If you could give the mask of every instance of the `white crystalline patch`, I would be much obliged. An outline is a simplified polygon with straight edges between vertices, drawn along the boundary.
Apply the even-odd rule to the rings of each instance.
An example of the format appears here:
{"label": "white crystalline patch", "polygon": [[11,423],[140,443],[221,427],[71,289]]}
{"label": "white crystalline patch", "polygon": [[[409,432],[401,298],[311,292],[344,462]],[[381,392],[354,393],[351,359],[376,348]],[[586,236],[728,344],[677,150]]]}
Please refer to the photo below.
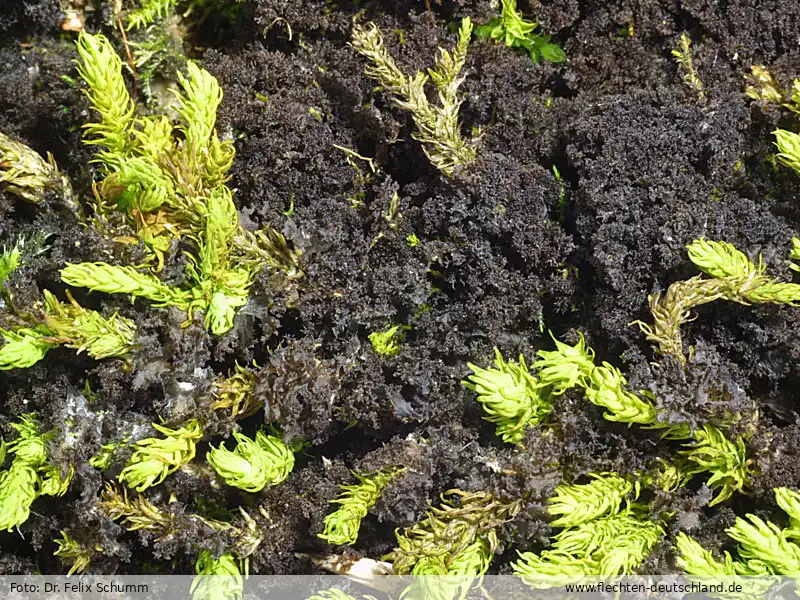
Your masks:
{"label": "white crystalline patch", "polygon": [[66,422],[67,427],[64,434],[63,446],[69,448],[75,447],[79,441],[81,430],[94,424],[100,423],[102,421],[96,418],[96,413],[92,411],[88,408],[85,396],[80,392],[68,394],[65,408]]}
{"label": "white crystalline patch", "polygon": [[392,564],[385,562],[381,562],[367,558],[363,558],[351,564],[349,569],[345,574],[351,577],[355,577],[368,581],[376,577],[390,575],[393,573]]}

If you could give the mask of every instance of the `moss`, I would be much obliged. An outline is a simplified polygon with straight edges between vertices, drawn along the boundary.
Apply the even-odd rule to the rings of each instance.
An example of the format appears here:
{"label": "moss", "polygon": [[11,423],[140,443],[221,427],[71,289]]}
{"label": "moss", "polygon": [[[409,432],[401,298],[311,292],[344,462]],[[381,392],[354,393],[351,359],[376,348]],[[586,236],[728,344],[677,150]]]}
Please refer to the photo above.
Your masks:
{"label": "moss", "polygon": [[[764,161],[775,152],[773,130],[790,122],[791,85],[784,47],[800,12],[791,2],[778,11],[753,10],[756,0],[743,0],[740,12],[694,2],[678,17],[667,0],[646,0],[633,14],[623,5],[543,3],[534,16],[542,31],[556,32],[570,60],[533,65],[528,54],[481,40],[471,42],[458,92],[462,136],[482,125],[484,134],[474,161],[455,178],[440,177],[416,139],[414,120],[363,74],[364,60],[349,44],[355,13],[390,33],[384,43],[403,73],[422,72],[457,39],[444,23],[468,17],[480,25],[499,15],[489,2],[425,3],[411,1],[311,5],[300,0],[255,0],[237,5],[238,18],[163,20],[172,42],[155,78],[194,80],[179,55],[185,52],[225,90],[216,112],[216,138],[237,148],[227,187],[242,230],[270,232],[247,246],[262,264],[224,335],[211,335],[202,317],[140,297],[71,289],[76,302],[87,311],[129,319],[138,333],[127,363],[56,347],[30,368],[0,372],[0,426],[7,441],[16,440],[15,415],[38,411],[41,430],[59,432],[47,442],[47,476],[77,471],[64,497],[37,498],[19,532],[3,532],[0,572],[65,572],[91,554],[88,572],[196,572],[197,563],[260,573],[316,573],[332,551],[318,536],[343,483],[397,464],[409,467],[388,482],[360,522],[355,551],[376,561],[400,544],[393,531],[409,532],[444,505],[439,496],[451,488],[523,507],[508,521],[483,523],[470,542],[418,561],[420,571],[507,572],[520,550],[542,557],[548,543],[589,529],[556,527],[546,508],[557,487],[586,485],[588,473],[613,473],[643,489],[620,500],[618,517],[628,501],[639,505],[624,531],[663,525],[666,534],[640,566],[651,572],[675,571],[675,533],[682,529],[712,554],[735,546],[725,532],[747,513],[787,530],[792,522],[774,506],[773,487],[798,489],[796,403],[798,340],[792,307],[717,302],[696,306],[697,318],[680,326],[685,358],[654,354],[633,320],[651,322],[646,296],[698,275],[684,247],[702,236],[726,242],[769,265],[769,277],[792,282],[790,242],[798,233],[795,172]],[[38,172],[70,178],[74,204],[54,185],[26,202],[0,183],[0,245],[9,250],[25,239],[20,263],[3,281],[0,328],[14,332],[47,290],[66,303],[61,270],[68,264],[142,265],[168,289],[189,292],[191,269],[206,228],[170,236],[157,209],[138,221],[146,195],[137,169],[109,170],[80,139],[86,117],[101,122],[76,84],[75,49],[54,1],[26,0],[0,5],[0,131],[39,155]],[[462,385],[471,361],[486,371],[496,345],[507,358],[553,351],[542,322],[573,349],[581,331],[595,354],[589,374],[577,370],[577,389],[540,389],[552,410],[536,424],[526,419],[514,444],[502,443],[476,395]],[[255,493],[226,485],[204,458],[209,444],[233,450],[232,432],[253,440],[266,423],[278,426],[283,443],[306,442],[286,480]],[[137,440],[156,438],[151,422],[175,431],[192,418],[203,422],[198,456],[143,492],[101,492],[131,460]],[[186,121],[147,95],[145,66],[133,76],[117,27],[97,11],[86,14],[85,29],[106,34],[122,63],[122,80],[136,106],[135,119],[169,119],[171,144],[187,142]],[[703,107],[687,91],[669,55],[688,19],[707,35],[691,48],[708,99]],[[382,358],[366,337],[400,322],[411,327],[395,357]],[[763,64],[780,90],[771,100],[764,85],[748,97],[741,65]],[[107,205],[105,226],[89,224],[99,196]],[[360,177],[337,146],[359,154]],[[613,35],[634,18],[624,42]],[[662,440],[664,430],[695,433]],[[709,506],[726,486],[734,495]],[[448,513],[464,508],[452,494]],[[527,365],[539,385],[542,369]],[[163,262],[153,259],[156,238]],[[89,465],[98,454],[103,472]]]}

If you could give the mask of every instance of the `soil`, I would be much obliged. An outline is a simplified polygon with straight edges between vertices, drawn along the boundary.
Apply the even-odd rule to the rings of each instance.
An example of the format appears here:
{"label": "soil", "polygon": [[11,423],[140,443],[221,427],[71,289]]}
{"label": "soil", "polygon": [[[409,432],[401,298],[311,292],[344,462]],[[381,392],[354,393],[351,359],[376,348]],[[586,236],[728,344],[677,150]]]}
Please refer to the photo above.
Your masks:
{"label": "soil", "polygon": [[[757,470],[748,491],[712,509],[699,477],[677,493],[658,495],[653,504],[676,513],[664,540],[645,566],[649,572],[673,572],[673,536],[681,528],[712,549],[728,543],[724,531],[736,515],[754,512],[782,521],[771,491],[776,486],[800,487],[800,431],[796,391],[800,385],[800,345],[796,308],[715,303],[701,308],[682,334],[695,353],[685,369],[656,353],[632,321],[649,321],[648,295],[696,274],[684,247],[699,236],[731,242],[754,258],[761,254],[775,276],[792,280],[785,258],[800,224],[796,174],[771,162],[775,126],[797,127],[785,111],[748,100],[742,90],[751,64],[765,64],[785,86],[799,74],[800,3],[771,0],[701,0],[520,1],[521,10],[539,20],[568,54],[565,64],[534,64],[528,56],[484,40],[470,45],[461,114],[464,132],[479,125],[485,132],[474,166],[450,180],[433,169],[411,134],[411,120],[363,73],[364,61],[347,43],[354,16],[374,20],[386,34],[389,48],[407,72],[429,67],[438,46],[454,43],[448,25],[466,15],[481,24],[496,14],[488,1],[423,1],[349,2],[253,0],[243,3],[234,22],[211,22],[192,31],[196,59],[218,79],[225,93],[217,126],[236,141],[231,183],[246,224],[277,227],[303,252],[306,276],[295,289],[273,278],[261,277],[230,333],[212,338],[200,324],[180,328],[185,315],[120,296],[74,292],[83,305],[135,319],[140,347],[131,368],[58,349],[33,368],[0,372],[0,422],[9,440],[9,423],[22,412],[37,411],[49,429],[77,419],[77,441],[59,451],[78,471],[66,497],[40,499],[18,532],[0,533],[0,573],[65,572],[54,552],[59,531],[72,529],[106,549],[92,567],[97,573],[193,572],[198,549],[221,550],[222,536],[186,529],[167,542],[145,532],[128,533],[94,507],[104,482],[120,470],[99,473],[86,460],[115,432],[162,420],[172,426],[185,421],[209,393],[211,381],[239,364],[257,363],[257,392],[286,435],[309,443],[286,483],[249,495],[186,471],[170,476],[147,497],[176,511],[215,515],[242,505],[255,515],[262,506],[273,526],[251,560],[251,572],[269,575],[318,572],[308,557],[335,551],[316,536],[340,484],[389,464],[406,465],[364,521],[355,551],[377,559],[395,546],[394,530],[417,522],[446,489],[489,490],[504,498],[527,498],[522,512],[500,532],[502,547],[491,572],[506,572],[518,549],[541,550],[551,535],[541,508],[558,483],[605,470],[628,475],[677,449],[648,432],[609,422],[578,393],[567,393],[556,403],[554,428],[530,431],[522,449],[500,442],[463,382],[469,361],[486,366],[498,346],[508,358],[553,346],[547,331],[570,342],[581,332],[599,356],[628,373],[632,388],[652,390],[663,410],[696,424],[708,416],[708,390],[727,390],[716,409],[759,409],[750,449]],[[81,142],[81,127],[91,114],[80,88],[61,76],[76,77],[74,33],[64,32],[57,0],[11,0],[0,4],[0,131],[52,155],[84,199],[91,198],[92,150]],[[29,259],[9,282],[19,302],[31,303],[46,289],[64,294],[58,273],[66,262],[136,259],[81,224],[56,198],[34,208],[0,189],[0,241],[8,245],[20,235],[47,234],[49,250]],[[705,85],[705,103],[686,85],[671,53],[683,31],[691,35],[694,64]],[[393,322],[411,326],[398,357],[380,359],[366,337]],[[375,159],[376,175],[365,182],[334,144]],[[86,29],[114,35],[102,8],[89,14]],[[397,193],[401,216],[395,231],[382,218]],[[222,442],[233,424],[219,421],[204,442]],[[264,423],[264,411],[239,424],[251,435]],[[87,378],[97,398],[87,403],[81,394]],[[405,240],[413,232],[421,242],[413,248]]]}

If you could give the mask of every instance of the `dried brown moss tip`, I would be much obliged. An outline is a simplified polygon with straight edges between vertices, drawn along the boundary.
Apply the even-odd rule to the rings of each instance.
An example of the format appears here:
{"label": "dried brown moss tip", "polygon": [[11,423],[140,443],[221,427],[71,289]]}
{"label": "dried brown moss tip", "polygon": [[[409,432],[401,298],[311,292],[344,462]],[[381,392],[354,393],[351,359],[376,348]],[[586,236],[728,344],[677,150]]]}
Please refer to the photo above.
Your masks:
{"label": "dried brown moss tip", "polygon": [[[237,529],[233,524],[188,513],[181,510],[170,510],[169,506],[159,506],[140,494],[130,496],[127,490],[112,483],[106,483],[97,507],[109,518],[122,523],[128,531],[144,530],[154,532],[158,538],[169,536],[179,529],[187,529],[198,525],[202,525],[213,531],[223,531]],[[243,537],[251,537],[243,532],[255,529],[255,522],[247,513],[243,513],[244,518],[242,530]]]}
{"label": "dried brown moss tip", "polygon": [[498,528],[518,515],[521,505],[521,500],[509,501],[498,500],[491,492],[466,492],[459,490],[449,490],[443,494],[441,506],[430,508],[425,519],[401,532],[396,532],[398,547],[385,558],[393,562],[395,574],[404,575],[447,574],[460,564],[476,543],[485,546],[486,568],[491,556],[499,547]]}
{"label": "dried brown moss tip", "polygon": [[[440,48],[434,67],[410,77],[403,73],[385,46],[382,31],[373,23],[363,25],[357,24],[352,31],[352,47],[370,61],[365,71],[368,76],[378,80],[387,91],[392,94],[398,107],[411,113],[416,127],[413,137],[422,143],[423,150],[433,165],[448,177],[452,177],[457,169],[465,167],[475,160],[480,133],[469,139],[464,139],[460,133],[459,109],[463,101],[457,92],[464,79],[462,75],[473,24],[467,17],[461,22],[456,46],[452,52]],[[432,105],[428,99],[426,88],[427,81],[432,81],[438,91],[439,105]]]}
{"label": "dried brown moss tip", "polygon": [[690,37],[686,33],[682,33],[679,42],[679,47],[671,52],[683,73],[683,80],[688,87],[693,90],[700,102],[705,102],[706,96],[703,82],[697,73],[692,59],[691,46],[692,42]]}
{"label": "dried brown moss tip", "polygon": [[787,109],[797,114],[800,113],[800,80],[794,79],[790,90],[784,89],[772,73],[764,65],[752,65],[749,75],[746,75],[745,96],[766,105],[776,105]]}
{"label": "dried brown moss tip", "polygon": [[686,246],[690,260],[711,278],[696,277],[671,284],[664,296],[659,292],[648,297],[653,320],[652,325],[636,321],[648,340],[655,343],[659,352],[677,358],[682,364],[686,363],[680,329],[682,325],[693,319],[692,310],[699,306],[721,299],[745,305],[765,303],[796,305],[800,300],[800,285],[780,281],[769,276],[761,259],[756,264],[731,244],[724,242],[708,241],[701,238]]}
{"label": "dried brown moss tip", "polygon": [[210,410],[229,410],[232,418],[241,419],[254,414],[264,403],[256,399],[255,394],[256,375],[254,371],[236,364],[234,372],[231,376],[216,381],[213,387],[213,403]]}
{"label": "dried brown moss tip", "polygon": [[60,539],[54,540],[58,548],[53,555],[60,558],[63,563],[69,566],[68,575],[84,573],[87,570],[96,554],[101,553],[104,549],[96,544],[93,546],[86,545],[73,538],[69,532],[62,530]]}
{"label": "dried brown moss tip", "polygon": [[74,208],[76,207],[69,179],[59,171],[52,156],[49,152],[46,159],[27,146],[11,138],[0,132],[0,187],[28,202],[38,204],[44,201],[49,190],[53,190],[62,197],[64,201]]}
{"label": "dried brown moss tip", "polygon": [[107,517],[119,522],[129,531],[141,531],[151,535],[156,545],[162,542],[172,543],[182,537],[187,537],[191,540],[190,544],[194,546],[206,536],[218,535],[218,540],[223,541],[228,550],[243,560],[253,554],[264,540],[264,532],[277,527],[263,506],[254,517],[240,507],[238,511],[239,517],[227,522],[187,512],[184,506],[176,501],[173,496],[167,505],[156,504],[142,495],[129,496],[128,491],[111,483],[106,484],[96,508]]}

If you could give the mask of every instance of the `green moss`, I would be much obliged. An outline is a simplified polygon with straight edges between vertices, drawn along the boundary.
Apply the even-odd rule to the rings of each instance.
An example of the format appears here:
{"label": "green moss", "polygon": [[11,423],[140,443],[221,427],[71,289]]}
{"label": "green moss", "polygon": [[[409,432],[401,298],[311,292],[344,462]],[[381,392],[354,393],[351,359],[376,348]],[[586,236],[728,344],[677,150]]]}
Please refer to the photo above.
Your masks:
{"label": "green moss", "polygon": [[411,327],[400,325],[394,325],[383,331],[374,332],[369,334],[368,338],[375,352],[383,358],[397,356],[401,350],[401,344],[405,338],[406,332]]}
{"label": "green moss", "polygon": [[526,20],[518,10],[516,0],[502,0],[502,11],[500,16],[493,19],[485,25],[476,28],[475,35],[480,38],[489,38],[502,43],[511,48],[518,48],[527,52],[533,62],[538,63],[543,60],[554,63],[559,63],[566,60],[566,55],[559,46],[551,42],[551,36],[538,32],[538,23]]}

